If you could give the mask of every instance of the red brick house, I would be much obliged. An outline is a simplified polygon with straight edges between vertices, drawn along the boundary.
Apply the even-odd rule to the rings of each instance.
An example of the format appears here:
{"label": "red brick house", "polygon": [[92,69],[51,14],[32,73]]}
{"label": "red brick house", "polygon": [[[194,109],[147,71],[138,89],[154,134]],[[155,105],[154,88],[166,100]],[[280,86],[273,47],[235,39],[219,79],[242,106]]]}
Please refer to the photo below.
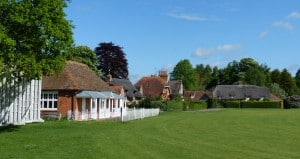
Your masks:
{"label": "red brick house", "polygon": [[112,90],[106,82],[105,82],[92,71],[87,65],[72,61],[67,61],[61,73],[62,74],[44,77],[43,76],[42,83],[41,108],[41,113],[42,117],[47,115],[56,113],[63,117],[67,116],[72,119],[77,120],[97,119],[113,117],[118,116],[122,107],[126,107],[124,100],[124,97],[121,96],[112,92]]}
{"label": "red brick house", "polygon": [[183,94],[183,88],[182,81],[180,80],[168,81],[168,75],[167,71],[160,71],[158,76],[154,76],[146,77],[141,78],[135,85],[135,86],[140,92],[143,96],[147,98],[154,99],[158,97],[160,97],[164,100],[168,100],[172,97],[170,96],[175,96],[177,95],[182,96]]}

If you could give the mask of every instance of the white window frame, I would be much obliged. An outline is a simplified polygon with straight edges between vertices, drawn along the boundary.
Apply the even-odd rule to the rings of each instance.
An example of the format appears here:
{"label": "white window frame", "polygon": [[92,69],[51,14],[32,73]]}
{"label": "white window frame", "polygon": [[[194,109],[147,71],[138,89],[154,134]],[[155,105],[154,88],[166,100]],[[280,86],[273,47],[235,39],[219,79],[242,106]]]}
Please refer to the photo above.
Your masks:
{"label": "white window frame", "polygon": [[58,104],[58,92],[56,91],[43,91],[41,95],[41,110],[57,110]]}

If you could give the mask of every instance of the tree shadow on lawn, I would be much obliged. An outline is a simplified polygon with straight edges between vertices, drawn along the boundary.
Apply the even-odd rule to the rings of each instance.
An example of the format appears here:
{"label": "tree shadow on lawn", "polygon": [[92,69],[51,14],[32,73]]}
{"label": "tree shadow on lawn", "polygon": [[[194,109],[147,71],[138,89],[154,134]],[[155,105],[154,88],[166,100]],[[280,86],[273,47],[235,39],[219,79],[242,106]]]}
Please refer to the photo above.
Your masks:
{"label": "tree shadow on lawn", "polygon": [[11,132],[18,131],[18,130],[20,127],[20,126],[9,124],[11,125],[4,126],[0,126],[0,134],[3,133]]}

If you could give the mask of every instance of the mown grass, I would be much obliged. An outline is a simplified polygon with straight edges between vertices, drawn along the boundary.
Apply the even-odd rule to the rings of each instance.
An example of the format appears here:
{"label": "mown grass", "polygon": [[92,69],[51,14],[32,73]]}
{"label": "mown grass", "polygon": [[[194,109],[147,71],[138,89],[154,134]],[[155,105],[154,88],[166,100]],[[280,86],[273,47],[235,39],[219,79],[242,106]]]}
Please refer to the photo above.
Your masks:
{"label": "mown grass", "polygon": [[179,158],[226,158],[230,159],[237,158],[266,158],[275,159],[300,158],[300,110],[260,109],[224,109],[226,110],[214,111],[176,112],[164,113],[158,116],[124,123],[118,122],[100,122],[96,121],[82,122],[56,121],[50,121],[43,123],[29,124],[25,126],[15,127],[11,127],[0,130],[0,158],[101,158],[105,159],[116,158]]}

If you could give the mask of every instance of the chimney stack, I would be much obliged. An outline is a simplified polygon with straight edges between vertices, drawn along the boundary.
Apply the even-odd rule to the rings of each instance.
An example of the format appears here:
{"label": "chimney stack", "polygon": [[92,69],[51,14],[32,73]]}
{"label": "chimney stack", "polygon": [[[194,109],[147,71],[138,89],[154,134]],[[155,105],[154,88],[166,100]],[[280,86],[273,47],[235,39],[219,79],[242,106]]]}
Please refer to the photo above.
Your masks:
{"label": "chimney stack", "polygon": [[166,71],[159,71],[159,76],[162,80],[163,79],[164,82],[168,82],[168,72]]}

